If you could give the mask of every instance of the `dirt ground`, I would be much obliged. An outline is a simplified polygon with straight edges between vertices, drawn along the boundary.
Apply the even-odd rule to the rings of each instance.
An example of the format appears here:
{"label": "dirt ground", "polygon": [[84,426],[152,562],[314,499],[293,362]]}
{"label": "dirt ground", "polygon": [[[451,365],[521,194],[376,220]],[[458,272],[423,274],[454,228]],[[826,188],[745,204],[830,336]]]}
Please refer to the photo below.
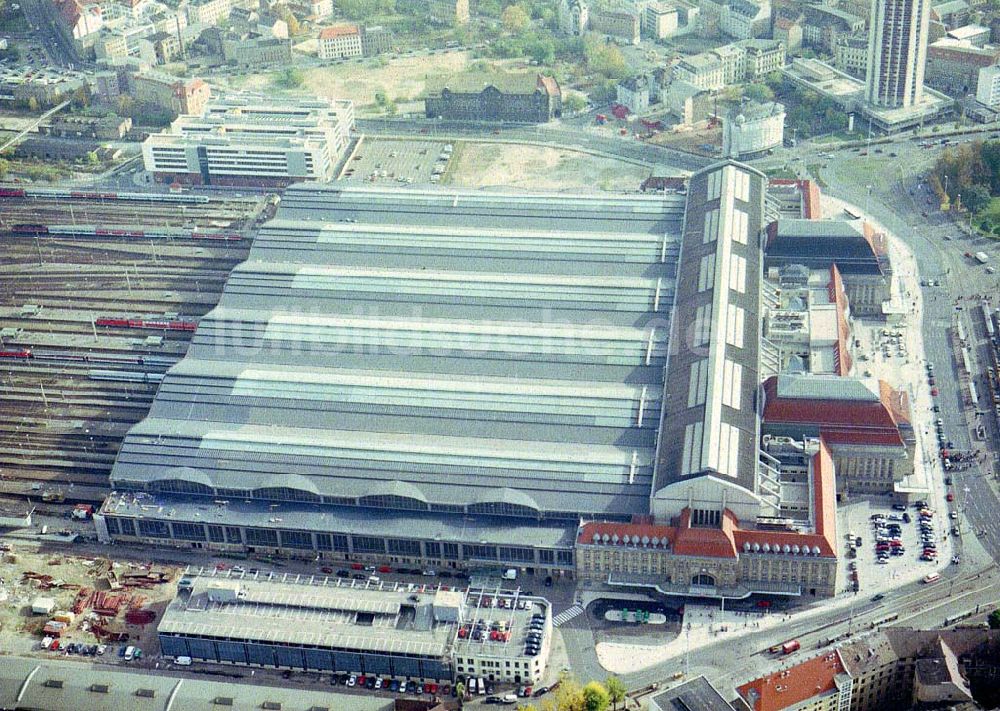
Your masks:
{"label": "dirt ground", "polygon": [[531,145],[476,143],[462,142],[456,149],[456,155],[448,172],[446,182],[451,185],[476,188],[495,186],[553,190],[593,190],[609,192],[637,192],[643,180],[650,175],[650,169],[610,159],[567,150]]}
{"label": "dirt ground", "polygon": [[[374,105],[376,93],[384,93],[389,100],[398,102],[400,112],[422,108],[422,102],[414,102],[424,92],[428,79],[459,74],[467,69],[472,61],[467,51],[445,52],[349,61],[339,64],[303,69],[304,81],[301,89],[319,96],[352,99],[358,108]],[[254,91],[272,91],[273,73],[239,75],[230,80],[239,88]],[[489,62],[493,67],[512,69],[516,62]]]}
{"label": "dirt ground", "polygon": [[[44,657],[66,653],[39,649],[44,627],[59,611],[71,611],[80,591],[88,601],[60,637],[63,646],[71,643],[94,644],[109,642],[104,655],[93,658],[103,663],[122,663],[116,652],[120,644],[96,636],[92,628],[96,624],[128,634],[128,644],[139,646],[148,657],[159,653],[156,637],[156,621],[143,625],[127,624],[124,613],[131,606],[155,611],[157,621],[169,601],[176,595],[177,568],[159,565],[153,567],[169,577],[169,581],[148,587],[128,586],[112,591],[107,571],[111,569],[120,581],[126,572],[140,572],[140,566],[93,556],[66,555],[65,548],[56,549],[43,543],[4,539],[14,550],[0,553],[0,647],[3,653]],[[121,595],[123,602],[116,616],[100,616],[94,610],[92,592]],[[31,604],[38,597],[51,597],[56,604],[52,614],[32,615]],[[76,654],[68,658],[90,659]]]}
{"label": "dirt ground", "polygon": [[673,133],[668,130],[657,134],[649,140],[650,143],[706,155],[715,155],[704,150],[702,145],[722,146],[722,133],[721,126],[709,128],[701,125],[697,130]]}

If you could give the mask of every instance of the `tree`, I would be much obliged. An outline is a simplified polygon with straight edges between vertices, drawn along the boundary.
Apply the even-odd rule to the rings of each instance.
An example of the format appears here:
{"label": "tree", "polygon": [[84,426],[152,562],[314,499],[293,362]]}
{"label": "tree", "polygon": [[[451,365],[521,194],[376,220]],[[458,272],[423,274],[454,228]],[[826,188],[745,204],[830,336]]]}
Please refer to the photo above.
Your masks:
{"label": "tree", "polygon": [[585,711],[605,711],[609,705],[610,701],[610,696],[608,691],[603,684],[597,681],[590,681],[582,688],[581,693],[584,704]]}
{"label": "tree", "polygon": [[86,154],[86,163],[90,166],[96,166],[100,164],[100,160],[96,152],[97,151],[91,151]]}
{"label": "tree", "polygon": [[990,192],[984,185],[974,184],[965,189],[961,194],[962,198],[962,202],[969,211],[975,213],[979,212],[987,207],[990,201]]}
{"label": "tree", "polygon": [[301,70],[295,67],[287,67],[284,71],[279,73],[276,79],[276,83],[286,88],[296,88],[302,85],[304,81],[304,76]]}
{"label": "tree", "polygon": [[580,94],[575,92],[564,95],[563,100],[563,108],[569,113],[576,113],[587,108],[587,100]]}
{"label": "tree", "polygon": [[564,672],[560,674],[560,682],[556,692],[555,701],[555,705],[558,711],[587,711],[587,709],[581,687],[574,677],[569,672]]}
{"label": "tree", "polygon": [[525,54],[535,63],[539,65],[550,65],[554,63],[555,59],[555,46],[552,40],[546,37],[535,36],[525,43]]}
{"label": "tree", "polygon": [[610,701],[615,707],[625,699],[627,691],[625,684],[617,677],[613,675],[605,679],[605,686],[607,690]]}
{"label": "tree", "polygon": [[625,78],[628,74],[628,68],[621,50],[615,45],[602,42],[596,38],[587,38],[584,44],[584,55],[588,69],[610,80],[619,81]]}
{"label": "tree", "polygon": [[765,84],[753,83],[746,86],[743,92],[743,96],[754,101],[766,103],[774,100],[775,94],[771,88]]}
{"label": "tree", "polygon": [[531,20],[529,14],[519,5],[510,5],[501,12],[501,22],[505,31],[514,34],[519,34],[525,30],[530,24]]}
{"label": "tree", "polygon": [[0,179],[4,178],[9,170],[9,161],[3,158],[0,158]]}
{"label": "tree", "polygon": [[39,112],[39,102],[37,98],[32,96],[28,100],[28,107],[31,112]]}
{"label": "tree", "polygon": [[989,628],[995,630],[1000,628],[1000,607],[989,614],[988,618],[988,622]]}

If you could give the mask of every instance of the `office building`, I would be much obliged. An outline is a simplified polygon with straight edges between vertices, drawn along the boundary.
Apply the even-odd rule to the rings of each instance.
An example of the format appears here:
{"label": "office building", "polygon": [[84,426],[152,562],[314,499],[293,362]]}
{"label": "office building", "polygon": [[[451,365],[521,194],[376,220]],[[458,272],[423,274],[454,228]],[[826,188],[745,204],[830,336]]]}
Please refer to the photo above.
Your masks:
{"label": "office building", "polygon": [[144,167],[159,181],[222,185],[283,185],[302,180],[331,180],[334,170],[347,148],[353,123],[353,105],[348,101],[313,99],[308,100],[270,101],[258,96],[242,96],[208,104],[201,114],[186,114],[176,120],[163,132],[150,135],[143,144]]}
{"label": "office building", "polygon": [[642,16],[642,30],[645,35],[654,39],[664,39],[673,35],[678,30],[678,11],[676,7],[668,3],[655,0],[647,5]]}
{"label": "office building", "polygon": [[907,108],[921,103],[923,95],[924,74],[927,54],[930,0],[872,0],[869,28],[869,41],[865,98],[867,103],[877,107],[896,108]]}

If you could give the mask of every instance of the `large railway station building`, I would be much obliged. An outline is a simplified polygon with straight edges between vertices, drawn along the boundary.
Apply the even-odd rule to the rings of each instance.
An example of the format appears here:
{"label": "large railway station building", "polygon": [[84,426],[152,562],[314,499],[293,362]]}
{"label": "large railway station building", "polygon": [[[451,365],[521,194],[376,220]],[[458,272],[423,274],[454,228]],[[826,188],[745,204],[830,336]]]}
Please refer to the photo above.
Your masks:
{"label": "large railway station building", "polygon": [[742,598],[752,594],[828,596],[836,591],[836,474],[830,445],[810,429],[795,437],[765,437],[766,379],[778,375],[780,361],[762,333],[776,290],[763,276],[767,178],[749,167],[729,160],[692,175],[686,195],[599,196],[443,190],[402,190],[299,183],[287,189],[275,219],[263,227],[246,262],[233,270],[217,308],[202,319],[186,357],[165,375],[148,417],[129,431],[112,472],[113,492],[96,517],[100,538],[268,555],[465,568],[513,566],[528,574],[577,576],[594,584],[654,589],[663,594]]}

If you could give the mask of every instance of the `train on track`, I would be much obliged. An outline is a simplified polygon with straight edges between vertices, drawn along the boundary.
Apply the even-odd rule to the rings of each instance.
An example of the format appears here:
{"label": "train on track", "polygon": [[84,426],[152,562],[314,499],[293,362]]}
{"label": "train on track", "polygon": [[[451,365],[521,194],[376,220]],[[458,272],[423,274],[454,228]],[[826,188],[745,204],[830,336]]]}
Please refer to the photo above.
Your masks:
{"label": "train on track", "polygon": [[210,202],[210,198],[202,195],[182,194],[83,191],[53,188],[22,188],[0,187],[0,198],[50,198],[143,202],[147,203],[204,204]]}
{"label": "train on track", "polygon": [[23,360],[88,363],[140,365],[158,367],[170,367],[178,362],[179,357],[148,355],[101,353],[88,353],[84,354],[69,352],[36,352],[28,348],[0,350],[0,359],[9,360]]}
{"label": "train on track", "polygon": [[194,331],[197,327],[197,322],[184,320],[165,320],[133,319],[109,317],[101,317],[94,320],[95,326],[138,329],[149,329],[183,331]]}
{"label": "train on track", "polygon": [[30,235],[62,235],[79,237],[144,239],[148,238],[185,239],[219,241],[240,241],[244,238],[238,233],[217,231],[197,231],[179,228],[161,227],[145,229],[126,229],[98,227],[94,225],[52,225],[19,223],[11,226],[10,231],[15,234]]}
{"label": "train on track", "polygon": [[148,383],[161,383],[164,377],[164,373],[160,373],[140,371],[118,371],[93,369],[88,371],[88,378],[95,380],[125,382]]}

